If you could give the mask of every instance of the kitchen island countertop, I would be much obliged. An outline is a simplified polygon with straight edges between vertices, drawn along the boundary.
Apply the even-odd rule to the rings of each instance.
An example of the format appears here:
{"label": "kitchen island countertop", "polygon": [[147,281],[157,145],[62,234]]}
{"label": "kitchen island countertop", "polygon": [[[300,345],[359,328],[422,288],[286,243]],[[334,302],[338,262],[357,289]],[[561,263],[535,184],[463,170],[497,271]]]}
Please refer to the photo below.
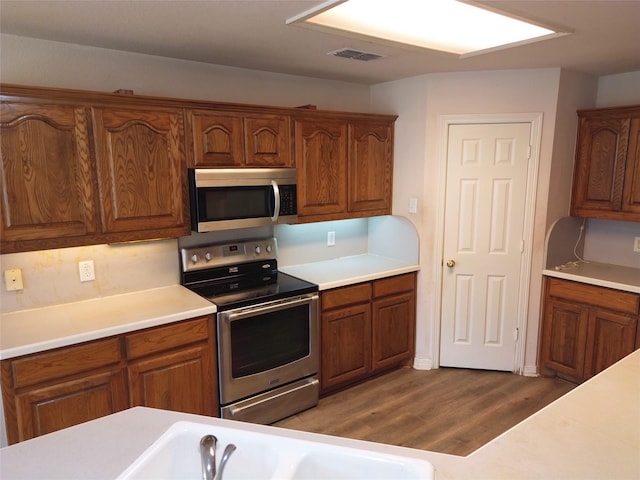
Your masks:
{"label": "kitchen island countertop", "polygon": [[362,254],[329,260],[288,266],[280,266],[279,270],[290,275],[300,278],[318,285],[320,291],[344,286],[417,271],[421,269],[419,265],[383,256],[372,254]]}
{"label": "kitchen island countertop", "polygon": [[434,465],[436,479],[547,479],[580,480],[589,478],[630,480],[640,478],[640,349],[621,360],[466,457],[457,456],[302,432],[246,423],[138,407],[0,449],[0,472],[5,480],[39,478],[58,479],[91,478],[95,480],[115,478],[122,472],[174,423],[183,420],[207,424],[231,426],[244,430],[270,432],[310,440],[316,439],[345,447],[354,446],[427,460]]}
{"label": "kitchen island countertop", "polygon": [[138,330],[214,313],[216,309],[212,303],[179,285],[163,287],[75,302],[8,313],[0,314],[0,359],[6,359]]}

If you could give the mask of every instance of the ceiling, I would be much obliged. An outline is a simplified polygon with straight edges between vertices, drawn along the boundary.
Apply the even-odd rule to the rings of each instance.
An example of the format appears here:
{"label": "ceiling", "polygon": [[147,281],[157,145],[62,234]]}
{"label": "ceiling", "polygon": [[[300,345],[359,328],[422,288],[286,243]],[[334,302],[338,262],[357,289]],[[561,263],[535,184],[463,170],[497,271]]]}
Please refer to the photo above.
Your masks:
{"label": "ceiling", "polygon": [[[145,0],[130,1],[92,0],[0,0],[0,32],[9,34],[243,68],[369,84],[374,84],[428,73],[485,70],[560,67],[599,76],[640,70],[640,0],[568,0],[560,1],[538,0],[483,0],[479,2],[509,13],[567,29],[574,33],[562,37],[461,59],[453,55],[328,33],[285,24],[285,20],[319,4],[324,0],[181,0],[167,1]],[[380,59],[368,62],[326,55],[343,47],[383,55]]]}

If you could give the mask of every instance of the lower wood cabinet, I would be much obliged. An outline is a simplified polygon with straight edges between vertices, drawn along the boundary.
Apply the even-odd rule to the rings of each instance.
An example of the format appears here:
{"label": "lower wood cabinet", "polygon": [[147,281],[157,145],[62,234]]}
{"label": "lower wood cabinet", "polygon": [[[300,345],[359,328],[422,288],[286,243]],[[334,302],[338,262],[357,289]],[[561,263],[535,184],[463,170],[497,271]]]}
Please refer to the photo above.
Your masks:
{"label": "lower wood cabinet", "polygon": [[324,291],[321,295],[322,322],[321,333],[321,393],[327,393],[365,379],[381,371],[409,363],[413,357],[415,338],[415,274],[411,273],[383,279]]}
{"label": "lower wood cabinet", "polygon": [[215,341],[212,317],[206,316],[151,329],[1,361],[2,389],[8,440],[12,444],[139,405],[213,416],[217,410],[217,398],[215,376]]}
{"label": "lower wood cabinet", "polygon": [[540,357],[541,373],[546,376],[557,375],[575,382],[581,382],[595,375],[638,348],[638,323],[640,308],[640,295],[633,293],[547,277],[545,281],[545,294]]}

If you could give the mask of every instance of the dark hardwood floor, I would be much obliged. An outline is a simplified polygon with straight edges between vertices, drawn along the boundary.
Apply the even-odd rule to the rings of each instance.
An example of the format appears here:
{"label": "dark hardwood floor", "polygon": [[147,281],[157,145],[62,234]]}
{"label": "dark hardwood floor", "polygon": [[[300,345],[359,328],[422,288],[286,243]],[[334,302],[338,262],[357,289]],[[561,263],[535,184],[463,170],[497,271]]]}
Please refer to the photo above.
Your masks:
{"label": "dark hardwood floor", "polygon": [[378,377],[356,386],[321,399],[319,406],[277,422],[274,426],[396,445],[463,456],[467,455],[572,389],[575,385],[556,378],[531,378],[505,372],[444,368],[425,371],[403,368]]}

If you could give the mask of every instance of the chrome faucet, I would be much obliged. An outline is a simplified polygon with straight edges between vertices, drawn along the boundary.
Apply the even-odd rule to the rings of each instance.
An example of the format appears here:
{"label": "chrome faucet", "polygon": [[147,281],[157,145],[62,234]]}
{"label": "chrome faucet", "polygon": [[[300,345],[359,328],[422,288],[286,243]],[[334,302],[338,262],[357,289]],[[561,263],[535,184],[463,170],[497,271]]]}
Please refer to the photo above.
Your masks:
{"label": "chrome faucet", "polygon": [[222,480],[223,471],[230,456],[236,449],[235,444],[228,444],[225,449],[219,465],[219,470],[216,469],[216,454],[217,438],[213,435],[206,435],[200,440],[200,445],[202,469],[202,476],[203,480]]}

